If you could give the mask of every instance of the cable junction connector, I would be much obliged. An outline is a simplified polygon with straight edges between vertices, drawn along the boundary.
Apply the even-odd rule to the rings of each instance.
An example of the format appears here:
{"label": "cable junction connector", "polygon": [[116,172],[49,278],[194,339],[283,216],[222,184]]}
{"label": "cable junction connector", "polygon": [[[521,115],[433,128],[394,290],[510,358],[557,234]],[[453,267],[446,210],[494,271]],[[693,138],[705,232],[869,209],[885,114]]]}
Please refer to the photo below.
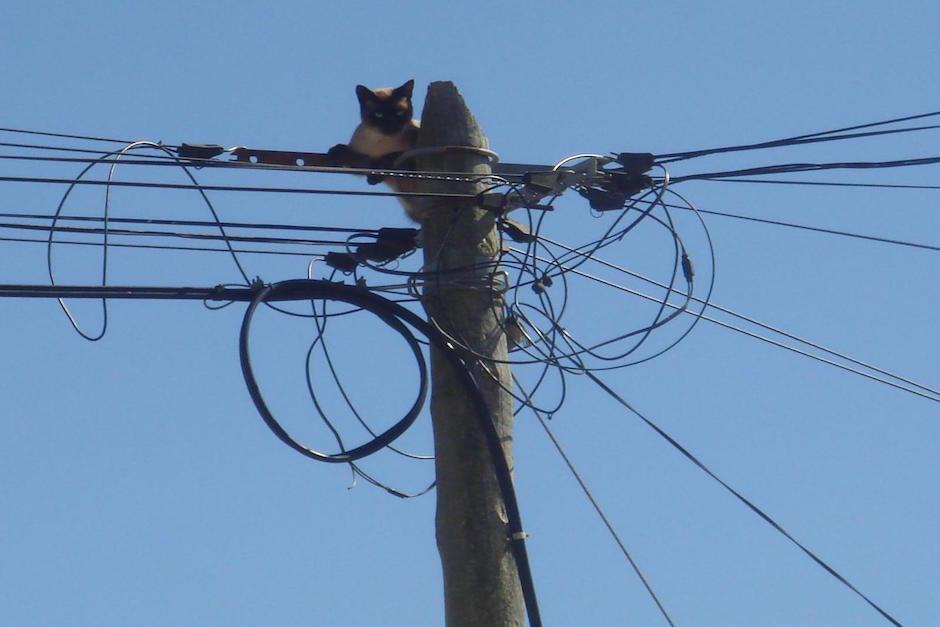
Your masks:
{"label": "cable junction connector", "polygon": [[357,244],[354,255],[357,260],[366,260],[380,262],[391,261],[414,250],[418,247],[418,229],[410,228],[397,228],[385,227],[379,229],[375,242]]}
{"label": "cable junction connector", "polygon": [[352,273],[360,263],[353,254],[344,252],[337,252],[333,251],[326,254],[323,261],[329,266],[343,273]]}
{"label": "cable junction connector", "polygon": [[226,152],[226,150],[223,146],[216,144],[191,144],[183,143],[175,151],[178,157],[188,159],[192,159],[207,160],[212,159]]}
{"label": "cable junction connector", "polygon": [[616,155],[615,161],[623,166],[623,172],[630,174],[640,174],[648,172],[655,164],[655,156],[651,153],[639,153],[623,152]]}
{"label": "cable junction connector", "polygon": [[609,211],[622,209],[625,205],[628,198],[627,194],[620,191],[604,189],[596,187],[590,187],[578,190],[579,194],[588,200],[591,208],[597,211]]}
{"label": "cable junction connector", "polygon": [[595,158],[594,163],[608,163],[615,161],[624,167],[618,168],[596,170],[593,178],[577,187],[577,191],[588,200],[592,209],[603,212],[623,209],[628,199],[636,194],[653,186],[653,179],[647,173],[655,164],[655,157],[650,153],[619,153],[615,159],[600,160]]}
{"label": "cable junction connector", "polygon": [[526,188],[516,188],[511,193],[495,192],[488,192],[477,195],[476,203],[480,208],[500,214],[505,214],[515,209],[522,208],[545,211],[552,211],[554,207],[543,205],[538,202],[545,194],[536,193]]}
{"label": "cable junction connector", "polygon": [[563,192],[568,186],[569,181],[566,181],[566,175],[572,175],[572,170],[552,170],[546,171],[527,172],[523,176],[523,183],[528,190],[543,195]]}

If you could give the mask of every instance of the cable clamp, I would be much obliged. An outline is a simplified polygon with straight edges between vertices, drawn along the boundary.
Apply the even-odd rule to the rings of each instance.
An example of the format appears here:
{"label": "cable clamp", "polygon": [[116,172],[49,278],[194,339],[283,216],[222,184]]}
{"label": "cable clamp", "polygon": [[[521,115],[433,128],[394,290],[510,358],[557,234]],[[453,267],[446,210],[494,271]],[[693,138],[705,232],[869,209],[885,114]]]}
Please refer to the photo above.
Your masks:
{"label": "cable clamp", "polygon": [[553,285],[553,281],[550,275],[546,271],[541,277],[536,280],[531,284],[531,288],[535,293],[540,294],[545,292],[545,290]]}
{"label": "cable clamp", "polygon": [[324,262],[329,266],[344,273],[349,273],[354,271],[358,265],[358,262],[354,255],[349,253],[337,252],[328,252],[324,258]]}
{"label": "cable clamp", "polygon": [[559,170],[528,172],[525,173],[522,180],[527,189],[542,195],[561,192],[567,187],[566,178],[574,172],[567,170]]}
{"label": "cable clamp", "polygon": [[635,153],[623,152],[616,155],[615,161],[625,167],[622,169],[626,173],[636,175],[645,173],[652,169],[655,164],[655,156],[650,153]]}
{"label": "cable clamp", "polygon": [[526,188],[517,188],[508,193],[498,192],[487,192],[478,194],[475,201],[480,208],[500,214],[505,214],[512,210],[522,207],[529,209],[548,211],[554,211],[553,206],[538,204],[539,199],[545,195]]}
{"label": "cable clamp", "polygon": [[227,151],[223,146],[215,144],[191,144],[183,143],[175,151],[178,157],[188,159],[209,160],[222,154]]}
{"label": "cable clamp", "polygon": [[625,205],[628,197],[625,193],[618,191],[613,191],[594,187],[591,187],[578,190],[580,194],[588,200],[591,208],[597,211],[609,211],[622,209]]}
{"label": "cable clamp", "polygon": [[691,260],[686,251],[683,250],[682,255],[681,263],[683,272],[685,279],[690,284],[695,276],[694,267]]}
{"label": "cable clamp", "polygon": [[523,541],[530,536],[524,531],[518,531],[510,534],[510,539],[514,541]]}
{"label": "cable clamp", "polygon": [[419,230],[412,228],[397,228],[385,227],[378,230],[375,242],[357,244],[354,257],[358,260],[367,260],[379,262],[387,262],[402,256],[416,249]]}

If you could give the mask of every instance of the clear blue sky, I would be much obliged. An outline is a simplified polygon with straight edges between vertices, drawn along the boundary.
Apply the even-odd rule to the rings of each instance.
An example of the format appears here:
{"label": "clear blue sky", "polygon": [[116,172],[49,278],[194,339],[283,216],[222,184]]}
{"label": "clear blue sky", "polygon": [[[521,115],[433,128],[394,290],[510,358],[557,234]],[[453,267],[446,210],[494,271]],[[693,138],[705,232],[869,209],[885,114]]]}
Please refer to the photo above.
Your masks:
{"label": "clear blue sky", "polygon": [[[0,29],[2,126],[156,140],[320,151],[347,138],[357,119],[354,84],[389,85],[416,78],[419,107],[428,81],[454,80],[505,161],[550,163],[576,152],[671,151],[763,140],[938,109],[940,87],[934,79],[940,9],[934,2],[788,2],[400,3],[44,2],[6,2]],[[434,495],[404,502],[363,484],[350,491],[348,470],[308,462],[267,432],[244,389],[235,349],[241,306],[210,313],[198,303],[114,302],[107,337],[95,345],[78,338],[53,302],[1,300],[3,386],[0,452],[0,624],[43,627],[188,626],[441,625],[442,589],[433,533]],[[940,415],[936,404],[703,323],[679,347],[657,360],[606,376],[608,382],[907,625],[938,624]],[[579,380],[552,424],[678,624],[702,626],[883,625],[881,618],[599,391]],[[940,384],[937,350],[938,253],[710,217],[718,264],[714,301],[928,384]],[[517,483],[545,625],[660,625],[663,621],[530,415],[517,424]],[[687,183],[679,190],[699,207],[922,242],[940,244],[937,192]],[[394,200],[354,201],[213,195],[222,219],[386,226],[407,224]],[[397,348],[377,329],[338,329],[333,345],[356,398],[371,410],[404,407],[413,372],[399,373]],[[937,133],[754,153],[675,166],[673,173],[798,161],[875,160],[938,155]],[[210,285],[239,280],[230,260],[221,256],[112,250],[112,283]],[[309,331],[271,318],[262,324],[265,383],[280,392],[277,408],[299,422],[305,411],[301,360]],[[589,335],[599,326],[636,327],[636,303],[624,295],[575,284],[568,328]],[[126,190],[114,194],[114,214],[208,219],[194,193]],[[44,247],[1,242],[0,283],[46,282]],[[51,212],[62,189],[3,183],[1,211]],[[547,232],[558,236],[601,227],[577,197],[561,201]],[[826,180],[938,183],[936,168],[827,174]],[[661,274],[657,245],[640,237],[607,252],[612,260]],[[97,282],[94,252],[56,251],[63,282]],[[273,280],[306,275],[305,259],[247,259],[249,274]],[[379,459],[369,467],[410,488],[430,479],[428,468]],[[69,212],[101,213],[101,190],[77,194]],[[2,164],[2,172],[70,176],[76,169]],[[205,182],[254,183],[314,180],[202,174]],[[95,330],[101,315],[92,305],[77,308],[82,323]],[[407,439],[419,449],[430,441],[426,420]],[[121,174],[181,182],[178,172]],[[701,242],[689,235],[697,262],[705,266]]]}

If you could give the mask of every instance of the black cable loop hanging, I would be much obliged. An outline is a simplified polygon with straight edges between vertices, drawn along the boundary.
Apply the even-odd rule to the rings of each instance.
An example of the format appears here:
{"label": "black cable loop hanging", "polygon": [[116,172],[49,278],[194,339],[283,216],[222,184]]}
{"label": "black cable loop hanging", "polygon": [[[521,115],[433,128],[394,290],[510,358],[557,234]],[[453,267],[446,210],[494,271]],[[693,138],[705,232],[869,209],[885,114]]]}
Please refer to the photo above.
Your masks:
{"label": "black cable loop hanging", "polygon": [[[452,367],[469,395],[487,444],[508,520],[508,539],[516,563],[531,627],[541,627],[541,621],[525,544],[525,538],[509,465],[491,413],[470,369],[470,361],[432,325],[412,311],[399,304],[355,286],[308,279],[296,279],[258,287],[246,311],[240,331],[239,352],[243,375],[252,400],[267,425],[284,443],[307,457],[329,463],[349,463],[379,450],[402,434],[415,420],[426,398],[427,384],[427,368],[420,345],[408,326],[423,335],[437,348]],[[402,335],[418,360],[421,380],[419,395],[415,404],[404,418],[376,438],[360,446],[337,455],[326,454],[307,448],[292,438],[273,416],[264,399],[252,368],[249,344],[251,325],[258,306],[273,301],[302,300],[306,301],[319,299],[338,301],[372,313]]]}

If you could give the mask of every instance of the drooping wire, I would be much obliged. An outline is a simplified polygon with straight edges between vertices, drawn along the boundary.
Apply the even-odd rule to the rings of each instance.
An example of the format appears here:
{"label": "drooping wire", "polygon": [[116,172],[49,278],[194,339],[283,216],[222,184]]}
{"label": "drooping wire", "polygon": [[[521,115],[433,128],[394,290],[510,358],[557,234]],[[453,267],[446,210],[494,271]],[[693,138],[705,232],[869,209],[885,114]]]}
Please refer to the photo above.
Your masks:
{"label": "drooping wire", "polygon": [[[255,405],[268,427],[287,445],[306,456],[323,462],[344,463],[360,459],[381,449],[401,435],[416,418],[427,392],[427,369],[420,346],[414,339],[413,328],[425,336],[451,365],[459,381],[470,397],[491,458],[508,521],[508,540],[515,560],[531,627],[541,627],[541,620],[525,543],[525,536],[507,459],[491,413],[468,364],[456,349],[426,321],[410,310],[369,292],[355,287],[323,281],[300,279],[264,286],[257,290],[246,311],[240,334],[240,359],[247,387]],[[336,300],[362,309],[376,316],[403,337],[416,358],[421,382],[417,402],[402,419],[376,438],[351,450],[338,454],[321,453],[299,443],[286,432],[270,411],[259,387],[253,370],[249,342],[252,321],[258,306],[269,300],[307,300],[312,299]]]}
{"label": "drooping wire", "polygon": [[[112,181],[120,158],[132,150],[143,148],[160,150],[175,158],[166,147],[158,143],[146,141],[136,141],[107,156],[115,158],[110,163],[107,180],[94,182],[104,184],[105,188],[103,226],[101,286],[107,285],[110,194],[113,186],[118,186],[122,182]],[[88,164],[77,176],[69,182],[53,216],[49,233],[47,249],[47,268],[51,284],[55,286],[55,277],[53,269],[52,253],[57,223],[67,200],[76,185],[92,182],[83,178],[92,168],[107,157],[103,157],[97,161]],[[186,165],[181,162],[180,167],[193,184],[187,188],[197,189],[210,212],[217,226],[234,263],[246,284],[250,282],[215,209],[208,197]],[[90,341],[97,341],[104,337],[107,329],[108,316],[106,299],[102,299],[102,326],[100,332],[94,335],[83,332],[63,299],[57,299],[71,325],[80,336]]]}
{"label": "drooping wire", "polygon": [[884,618],[897,627],[902,627],[900,622],[850,582],[830,565],[797,539],[775,520],[755,504],[718,476],[685,447],[625,400],[616,392],[589,370],[583,373],[602,390],[617,402],[640,419],[679,452],[723,488],[809,557],[819,566],[862,599]]}
{"label": "drooping wire", "polygon": [[[331,376],[345,404],[360,424],[373,439],[379,435],[368,425],[354,405],[341,380],[327,346],[325,334],[327,322],[331,316],[327,312],[327,300],[321,301],[319,310],[315,299],[310,301],[316,333],[306,352],[305,365],[306,381],[308,393],[320,419],[334,436],[342,453],[346,450],[341,436],[319,401],[311,375],[312,358],[315,348],[319,346]],[[354,460],[348,463],[353,475],[353,482],[350,488],[354,487],[357,476],[399,498],[415,498],[425,494],[435,487],[436,482],[432,481],[428,486],[418,492],[408,493],[385,484],[366,472]],[[434,460],[433,455],[419,455],[400,450],[391,444],[385,447],[392,452],[407,458],[421,460]],[[308,279],[312,279],[314,261],[308,264]],[[327,279],[332,282],[336,274],[335,269]]]}

